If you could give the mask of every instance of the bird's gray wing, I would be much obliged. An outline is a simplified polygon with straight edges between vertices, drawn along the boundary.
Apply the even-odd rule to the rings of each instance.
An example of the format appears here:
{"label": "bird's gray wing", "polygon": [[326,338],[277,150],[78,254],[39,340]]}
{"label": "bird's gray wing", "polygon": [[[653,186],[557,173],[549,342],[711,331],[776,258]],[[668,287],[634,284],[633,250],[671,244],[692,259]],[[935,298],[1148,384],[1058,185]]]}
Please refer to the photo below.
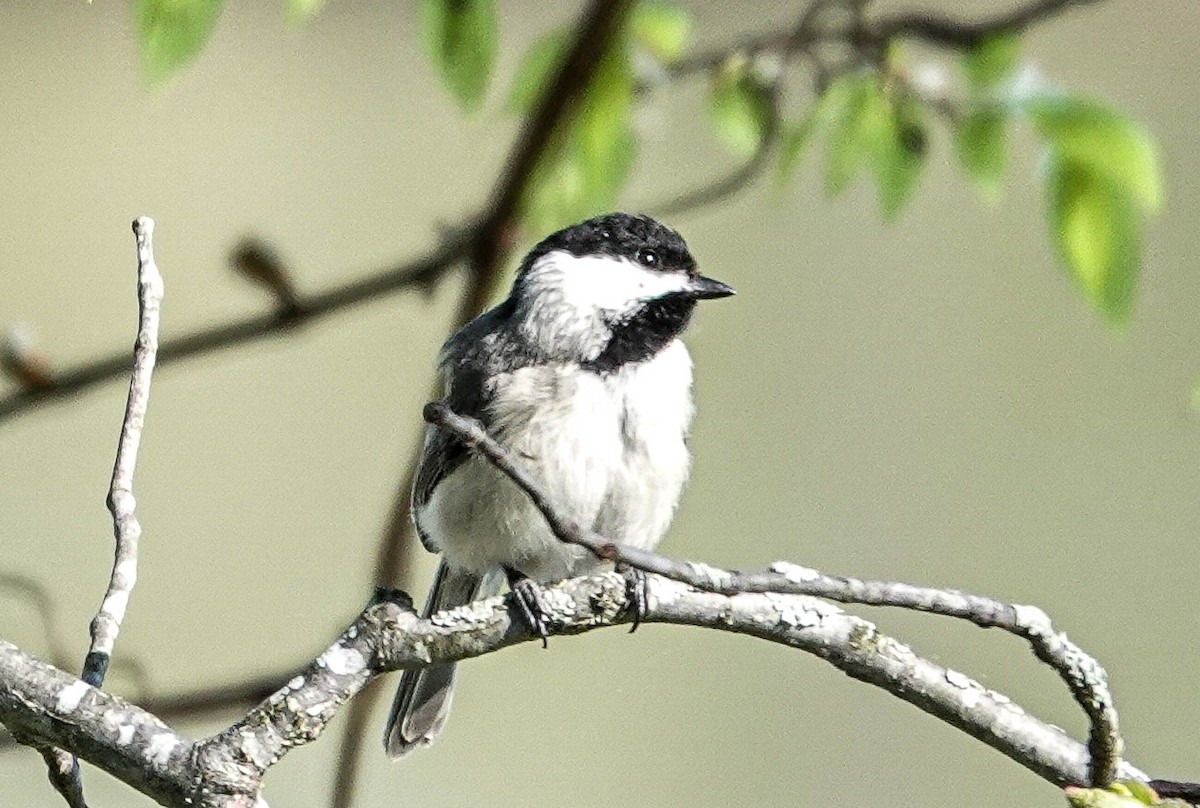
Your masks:
{"label": "bird's gray wing", "polygon": [[[412,508],[415,515],[428,504],[438,484],[462,465],[469,457],[470,453],[465,444],[445,431],[431,425],[427,428],[422,456],[416,474],[412,495]],[[481,374],[468,373],[465,378],[461,373],[454,379],[447,378],[447,390],[442,402],[457,414],[477,419],[487,428],[487,403]],[[421,542],[429,552],[437,552],[440,548],[421,527],[420,520],[415,520]]]}
{"label": "bird's gray wing", "polygon": [[[472,321],[448,340],[443,350],[440,362],[445,388],[444,403],[457,414],[479,420],[484,428],[490,431],[489,405],[493,382],[498,375],[535,362],[534,357],[523,350],[507,326],[512,305],[503,304]],[[469,458],[470,452],[464,444],[444,431],[432,426],[427,429],[423,452],[414,483],[412,503],[414,516],[428,504],[437,486]],[[433,553],[439,549],[435,540],[422,530],[417,519],[418,533],[424,546]]]}

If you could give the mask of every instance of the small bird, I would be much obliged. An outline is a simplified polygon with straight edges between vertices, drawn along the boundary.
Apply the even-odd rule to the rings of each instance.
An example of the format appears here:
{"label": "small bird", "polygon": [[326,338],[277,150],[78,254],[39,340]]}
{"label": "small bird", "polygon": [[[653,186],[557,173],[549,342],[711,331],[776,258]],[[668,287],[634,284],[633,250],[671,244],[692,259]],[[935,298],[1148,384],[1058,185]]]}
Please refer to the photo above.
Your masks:
{"label": "small bird", "polygon": [[[542,240],[523,260],[507,300],[465,325],[446,342],[440,357],[445,406],[461,415],[474,417],[541,482],[557,512],[607,538],[646,549],[654,548],[668,528],[690,469],[687,436],[693,414],[691,357],[680,339],[698,300],[732,296],[733,288],[701,275],[681,235],[650,217],[613,212],[566,228]],[[412,516],[424,547],[442,556],[424,611],[425,616],[498,593],[506,579],[527,622],[545,636],[537,608],[536,585],[594,571],[602,563],[583,549],[558,541],[528,497],[487,461],[441,430],[429,427],[412,494]],[[385,731],[385,750],[395,759],[432,742],[445,727],[455,675],[454,664],[437,664],[404,672]]]}

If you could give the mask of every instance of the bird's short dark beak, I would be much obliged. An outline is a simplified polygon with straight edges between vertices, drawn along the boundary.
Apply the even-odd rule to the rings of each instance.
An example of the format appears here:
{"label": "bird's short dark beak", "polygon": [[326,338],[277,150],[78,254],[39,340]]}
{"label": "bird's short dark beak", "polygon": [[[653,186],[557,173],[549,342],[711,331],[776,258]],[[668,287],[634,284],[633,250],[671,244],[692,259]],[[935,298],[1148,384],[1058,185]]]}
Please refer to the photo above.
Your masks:
{"label": "bird's short dark beak", "polygon": [[727,297],[736,294],[733,288],[717,280],[701,276],[694,279],[691,284],[690,293],[695,299],[713,299]]}

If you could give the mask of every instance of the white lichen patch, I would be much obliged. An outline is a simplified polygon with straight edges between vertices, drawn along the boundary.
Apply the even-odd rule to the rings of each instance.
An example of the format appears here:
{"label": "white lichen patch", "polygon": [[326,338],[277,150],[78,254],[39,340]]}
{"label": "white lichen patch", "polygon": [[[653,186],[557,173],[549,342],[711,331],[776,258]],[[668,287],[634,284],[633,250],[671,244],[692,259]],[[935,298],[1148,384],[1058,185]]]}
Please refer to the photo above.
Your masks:
{"label": "white lichen patch", "polygon": [[686,565],[694,576],[700,578],[706,588],[720,590],[727,589],[733,578],[728,571],[705,564],[696,562],[687,562]]}
{"label": "white lichen patch", "polygon": [[541,592],[540,601],[544,612],[547,612],[556,622],[568,622],[577,612],[575,600],[563,591],[556,589],[546,589]]}
{"label": "white lichen patch", "polygon": [[366,660],[359,651],[336,644],[324,652],[317,660],[318,664],[336,675],[351,675],[359,673],[366,668]]}
{"label": "white lichen patch", "polygon": [[290,690],[297,690],[303,686],[305,681],[303,676],[297,675],[286,684],[286,688]]}
{"label": "white lichen patch", "polygon": [[126,589],[119,589],[108,594],[102,602],[101,611],[110,615],[119,623],[123,619],[127,606],[129,600],[130,590]]}
{"label": "white lichen patch", "polygon": [[945,674],[946,681],[952,686],[962,691],[961,702],[966,708],[971,709],[977,706],[987,693],[986,689],[979,683],[962,673],[948,668]]}
{"label": "white lichen patch", "polygon": [[673,580],[657,577],[650,577],[647,595],[648,595],[649,606],[652,611],[668,606],[674,603],[688,591],[688,586]]}
{"label": "white lichen patch", "polygon": [[1037,606],[1016,604],[1014,608],[1018,624],[1034,633],[1045,636],[1053,633],[1053,625],[1047,613]]}
{"label": "white lichen patch", "polygon": [[968,688],[963,691],[961,700],[964,707],[968,709],[974,709],[983,698],[985,691],[980,687]]}
{"label": "white lichen patch", "polygon": [[429,618],[431,623],[438,626],[449,627],[474,624],[490,618],[502,601],[498,598],[490,598],[485,600],[456,607],[436,613]]}
{"label": "white lichen patch", "polygon": [[789,581],[793,583],[799,584],[818,579],[822,576],[819,571],[789,562],[785,561],[778,561],[773,563],[769,566],[769,570],[774,573],[782,575]]}
{"label": "white lichen patch", "polygon": [[147,746],[147,756],[150,761],[159,766],[166,766],[172,753],[179,743],[177,737],[169,733],[161,733],[152,737]]}
{"label": "white lichen patch", "polygon": [[842,610],[823,601],[809,597],[771,593],[766,593],[764,597],[777,617],[778,622],[794,627],[811,627],[819,625],[826,618],[842,614]]}
{"label": "white lichen patch", "polygon": [[948,669],[945,674],[946,681],[951,685],[958,688],[965,688],[977,686],[971,678],[960,672],[954,670]]}
{"label": "white lichen patch", "polygon": [[69,713],[77,709],[83,697],[89,691],[89,685],[80,680],[72,683],[63,688],[60,692],[56,701],[56,711],[60,713]]}
{"label": "white lichen patch", "polygon": [[117,564],[114,577],[119,579],[125,588],[132,589],[136,583],[137,575],[137,561],[133,558],[126,558]]}
{"label": "white lichen patch", "polygon": [[240,748],[243,753],[254,765],[264,769],[275,762],[275,757],[271,752],[253,732],[242,730]]}
{"label": "white lichen patch", "polygon": [[130,724],[123,724],[118,727],[117,744],[120,746],[125,746],[132,742],[135,731],[135,727]]}

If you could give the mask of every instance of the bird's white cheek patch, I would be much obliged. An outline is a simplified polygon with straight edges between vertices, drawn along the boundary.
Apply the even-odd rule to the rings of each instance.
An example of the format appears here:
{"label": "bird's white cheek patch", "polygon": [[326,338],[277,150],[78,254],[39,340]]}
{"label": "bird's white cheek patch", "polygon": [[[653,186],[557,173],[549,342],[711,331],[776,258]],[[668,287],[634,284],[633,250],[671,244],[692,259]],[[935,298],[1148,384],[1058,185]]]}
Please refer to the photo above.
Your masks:
{"label": "bird's white cheek patch", "polygon": [[688,279],[680,273],[651,271],[629,260],[607,256],[576,256],[556,250],[544,256],[535,263],[532,272],[549,287],[557,287],[564,303],[580,311],[603,310],[613,312],[624,311],[640,302],[683,290],[687,287]]}

